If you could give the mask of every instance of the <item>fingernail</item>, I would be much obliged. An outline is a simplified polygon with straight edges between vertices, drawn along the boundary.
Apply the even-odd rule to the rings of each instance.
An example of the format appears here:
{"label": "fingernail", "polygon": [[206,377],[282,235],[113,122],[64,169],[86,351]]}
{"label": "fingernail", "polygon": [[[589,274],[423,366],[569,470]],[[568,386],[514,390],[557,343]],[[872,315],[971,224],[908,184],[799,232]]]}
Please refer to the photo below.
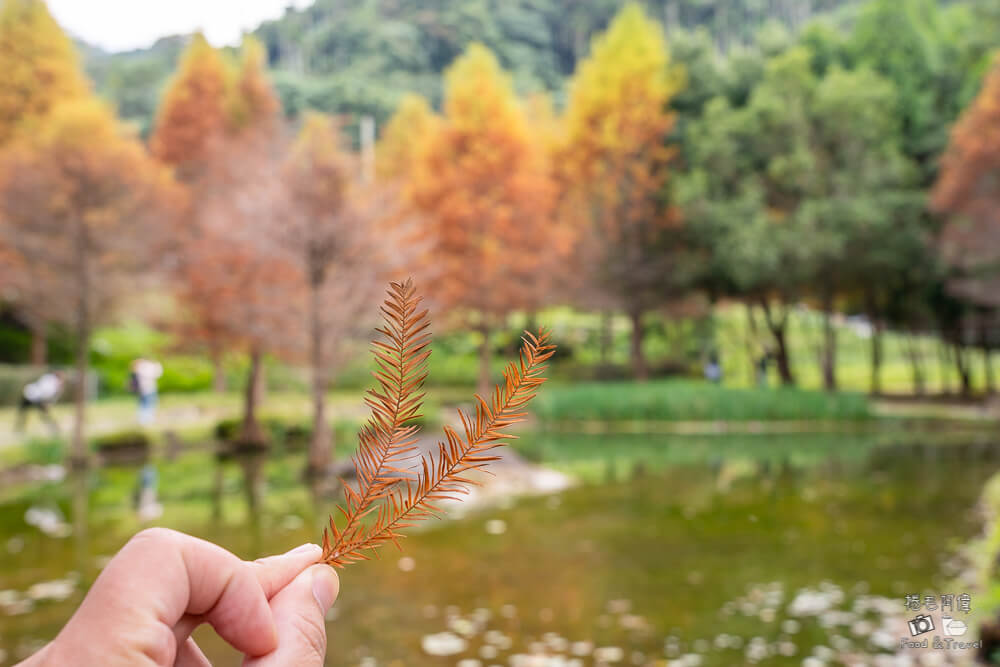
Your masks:
{"label": "fingernail", "polygon": [[322,548],[318,545],[311,543],[306,543],[287,552],[283,555],[289,556],[290,555],[299,555],[314,552],[317,559],[318,559],[322,552]]}
{"label": "fingernail", "polygon": [[325,566],[314,568],[312,576],[312,589],[314,597],[318,603],[322,612],[325,614],[333,604],[337,594],[338,584],[336,575],[330,567]]}

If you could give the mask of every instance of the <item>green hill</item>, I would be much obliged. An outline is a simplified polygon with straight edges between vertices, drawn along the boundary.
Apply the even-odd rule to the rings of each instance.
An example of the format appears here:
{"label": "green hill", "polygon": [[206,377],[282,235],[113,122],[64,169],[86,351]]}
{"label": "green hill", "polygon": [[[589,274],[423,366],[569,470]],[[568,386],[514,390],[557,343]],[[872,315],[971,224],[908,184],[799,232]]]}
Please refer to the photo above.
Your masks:
{"label": "green hill", "polygon": [[[587,52],[592,35],[604,29],[624,1],[618,0],[319,0],[304,10],[289,9],[281,18],[263,23],[254,33],[265,45],[276,84],[288,115],[294,117],[307,108],[354,116],[365,112],[383,122],[392,112],[401,93],[416,91],[436,102],[441,96],[441,73],[470,42],[483,42],[496,53],[522,92],[548,90],[558,98],[578,59]],[[647,10],[670,30],[703,30],[717,49],[725,51],[752,42],[764,26],[796,30],[818,14],[847,10],[860,0],[646,0]],[[87,68],[102,93],[117,105],[122,116],[147,131],[152,121],[160,91],[173,69],[187,36],[163,38],[148,49],[112,54],[81,44]]]}

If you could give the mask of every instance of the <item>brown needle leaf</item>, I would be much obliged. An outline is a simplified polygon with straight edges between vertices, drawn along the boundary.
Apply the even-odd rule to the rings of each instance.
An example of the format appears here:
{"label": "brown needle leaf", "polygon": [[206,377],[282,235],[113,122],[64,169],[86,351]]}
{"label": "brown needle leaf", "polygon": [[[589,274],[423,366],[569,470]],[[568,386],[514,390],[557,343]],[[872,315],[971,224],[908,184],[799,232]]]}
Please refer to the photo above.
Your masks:
{"label": "brown needle leaf", "polygon": [[[323,561],[337,568],[368,557],[388,541],[399,547],[400,532],[417,521],[442,515],[440,501],[460,499],[476,481],[467,475],[499,458],[489,452],[514,437],[504,430],[526,417],[525,406],[535,395],[535,391],[544,381],[545,363],[556,350],[544,329],[536,335],[525,332],[518,362],[509,364],[489,400],[477,394],[474,415],[459,412],[463,432],[444,426],[445,441],[439,442],[436,454],[422,455],[415,471],[403,470],[394,464],[414,450],[416,427],[405,424],[415,418],[423,394],[412,396],[423,385],[430,335],[424,332],[426,311],[414,316],[419,297],[415,297],[411,280],[404,284],[392,283],[383,310],[387,326],[378,330],[389,339],[389,343],[375,342],[374,351],[379,370],[375,374],[381,389],[369,392],[368,402],[373,415],[360,435],[360,447],[354,463],[358,474],[358,490],[345,485],[345,506],[337,508],[346,519],[345,527],[338,530],[334,517],[330,517],[330,529],[323,534]],[[376,518],[366,528],[361,519],[374,510]]]}

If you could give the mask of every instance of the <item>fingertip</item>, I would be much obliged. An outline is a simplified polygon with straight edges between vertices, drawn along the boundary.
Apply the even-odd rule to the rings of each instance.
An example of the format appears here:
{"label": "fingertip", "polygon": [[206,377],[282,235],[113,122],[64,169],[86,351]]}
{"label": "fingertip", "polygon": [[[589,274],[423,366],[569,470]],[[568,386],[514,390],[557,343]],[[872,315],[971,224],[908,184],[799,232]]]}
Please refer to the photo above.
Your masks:
{"label": "fingertip", "polygon": [[322,556],[322,548],[316,544],[306,543],[283,554],[259,559],[252,563],[253,568],[267,598],[271,598],[297,576],[311,565],[318,562]]}
{"label": "fingertip", "polygon": [[325,615],[334,603],[339,593],[339,578],[333,568],[327,565],[316,565],[310,568],[311,572],[312,589],[313,595],[319,606],[321,612]]}

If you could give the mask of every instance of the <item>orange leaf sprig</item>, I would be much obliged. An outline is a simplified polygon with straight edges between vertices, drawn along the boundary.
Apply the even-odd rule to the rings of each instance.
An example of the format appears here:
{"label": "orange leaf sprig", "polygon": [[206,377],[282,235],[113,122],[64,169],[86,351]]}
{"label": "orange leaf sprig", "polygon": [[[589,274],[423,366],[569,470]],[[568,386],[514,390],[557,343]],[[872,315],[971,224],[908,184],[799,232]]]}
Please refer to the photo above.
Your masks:
{"label": "orange leaf sprig", "polygon": [[[546,331],[524,334],[518,362],[508,364],[504,372],[504,381],[496,386],[490,401],[477,394],[474,416],[458,410],[463,432],[444,426],[445,441],[438,443],[436,454],[425,454],[413,468],[401,469],[399,463],[414,454],[418,427],[410,423],[419,417],[429,349],[427,311],[416,312],[419,301],[411,281],[391,283],[382,311],[386,325],[378,330],[389,340],[372,343],[378,371],[374,372],[379,388],[370,390],[366,402],[373,413],[359,435],[359,449],[354,458],[357,490],[345,483],[345,505],[337,507],[346,522],[339,529],[333,515],[323,535],[323,562],[338,568],[368,557],[388,541],[400,548],[401,531],[418,521],[442,515],[440,500],[458,500],[479,482],[467,475],[501,457],[488,453],[516,436],[503,432],[510,426],[525,419],[527,403],[535,396],[535,391],[544,381],[545,362],[555,353]],[[374,511],[376,519],[366,526],[361,520]]]}

